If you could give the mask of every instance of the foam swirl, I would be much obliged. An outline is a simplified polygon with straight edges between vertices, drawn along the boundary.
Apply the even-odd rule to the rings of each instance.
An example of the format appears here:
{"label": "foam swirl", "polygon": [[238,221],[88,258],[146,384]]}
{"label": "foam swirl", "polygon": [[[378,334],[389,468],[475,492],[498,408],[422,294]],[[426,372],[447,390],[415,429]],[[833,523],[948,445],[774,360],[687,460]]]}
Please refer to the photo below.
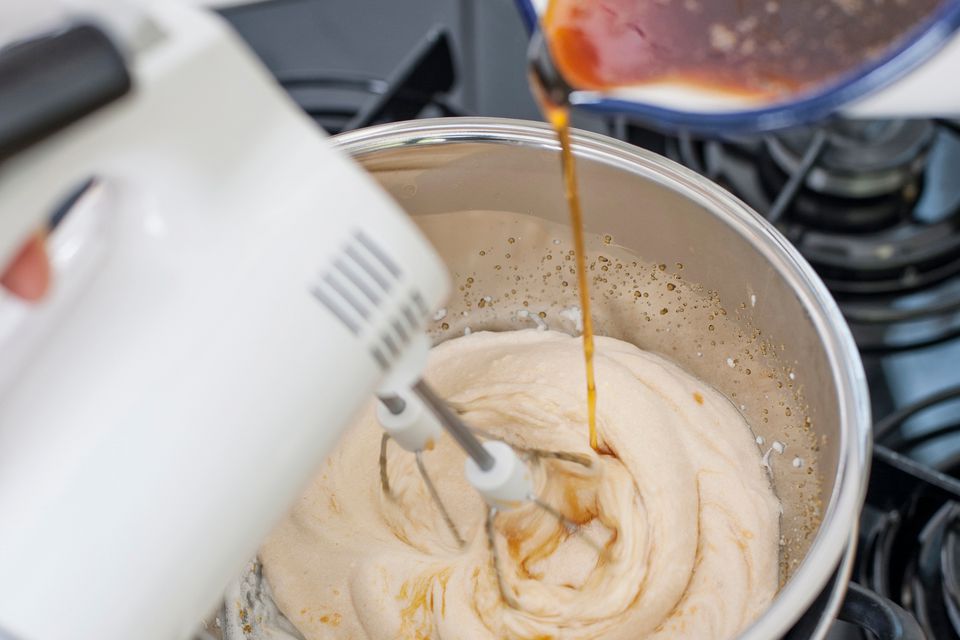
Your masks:
{"label": "foam swirl", "polygon": [[482,526],[484,506],[462,478],[463,457],[448,440],[425,454],[426,465],[468,546],[459,549],[420,481],[411,455],[392,445],[387,451],[392,497],[382,495],[377,470],[380,431],[370,411],[356,423],[292,513],[263,546],[261,556],[278,604],[308,639],[341,637],[492,638],[730,638],[751,622],[772,600],[778,585],[779,506],[760,464],[760,454],[743,418],[723,396],[664,359],[617,340],[598,338],[599,431],[605,454],[596,456],[587,445],[584,410],[583,367],[579,341],[556,332],[479,333],[439,345],[432,353],[427,379],[457,408],[468,423],[520,447],[590,453],[596,462],[590,470],[568,462],[540,460],[534,467],[540,497],[572,519],[605,550],[600,554],[578,536],[569,536],[553,517],[532,505],[497,517],[498,541],[505,583],[521,607],[507,607],[501,599]]}

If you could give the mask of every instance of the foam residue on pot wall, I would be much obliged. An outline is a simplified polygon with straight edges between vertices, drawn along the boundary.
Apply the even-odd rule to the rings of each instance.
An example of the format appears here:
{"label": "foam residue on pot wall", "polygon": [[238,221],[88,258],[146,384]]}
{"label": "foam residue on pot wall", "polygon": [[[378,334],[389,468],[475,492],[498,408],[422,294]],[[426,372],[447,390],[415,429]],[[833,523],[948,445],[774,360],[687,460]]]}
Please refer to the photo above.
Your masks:
{"label": "foam residue on pot wall", "polygon": [[[817,458],[820,446],[803,399],[803,371],[781,360],[782,346],[753,324],[751,311],[760,302],[753,293],[743,300],[721,300],[718,294],[685,279],[683,263],[649,263],[620,245],[612,234],[588,235],[588,262],[596,333],[625,340],[668,357],[722,392],[740,411],[752,427],[763,464],[768,468],[776,491],[783,505],[781,551],[782,581],[787,580],[803,558],[819,526],[823,507]],[[569,227],[532,216],[496,211],[464,211],[420,216],[415,219],[448,264],[455,285],[446,307],[437,312],[429,334],[437,342],[474,331],[547,328],[577,335],[581,329],[574,257]]]}

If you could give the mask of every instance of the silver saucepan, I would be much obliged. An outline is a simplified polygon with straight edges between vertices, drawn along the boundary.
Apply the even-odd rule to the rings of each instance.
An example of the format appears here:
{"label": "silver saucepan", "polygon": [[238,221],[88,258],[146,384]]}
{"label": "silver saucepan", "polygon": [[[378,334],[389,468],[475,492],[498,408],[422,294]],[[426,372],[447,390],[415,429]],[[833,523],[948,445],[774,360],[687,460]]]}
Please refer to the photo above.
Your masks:
{"label": "silver saucepan", "polygon": [[[846,590],[870,460],[871,426],[867,388],[857,349],[836,304],[809,265],[769,223],[714,183],[653,153],[598,135],[577,132],[574,138],[585,217],[598,333],[617,337],[662,353],[722,391],[747,416],[783,507],[781,565],[782,589],[768,610],[742,634],[742,638],[781,638],[804,617],[802,637],[822,637],[837,614]],[[356,131],[337,137],[340,147],[355,157],[414,217],[441,252],[455,278],[454,296],[431,330],[435,341],[462,334],[465,330],[504,329],[540,324],[573,332],[577,297],[568,262],[569,232],[555,134],[543,124],[498,119],[458,118],[395,123]],[[247,576],[235,597],[260,607],[255,580]]]}

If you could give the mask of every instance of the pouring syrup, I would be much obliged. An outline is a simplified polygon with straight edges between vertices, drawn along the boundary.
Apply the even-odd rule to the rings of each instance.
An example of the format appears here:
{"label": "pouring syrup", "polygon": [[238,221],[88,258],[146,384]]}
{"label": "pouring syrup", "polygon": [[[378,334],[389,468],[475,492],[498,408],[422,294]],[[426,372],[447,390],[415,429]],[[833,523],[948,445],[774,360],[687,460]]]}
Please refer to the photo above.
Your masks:
{"label": "pouring syrup", "polygon": [[565,99],[569,94],[561,77],[550,73],[544,74],[542,69],[535,68],[536,61],[531,61],[530,81],[541,110],[556,132],[561,146],[561,160],[565,194],[572,227],[579,296],[583,322],[582,341],[586,375],[587,413],[589,432],[589,446],[596,451],[600,451],[596,417],[597,395],[594,366],[594,333],[592,320],[590,290],[586,262],[583,218],[570,130],[570,108]]}
{"label": "pouring syrup", "polygon": [[586,266],[586,257],[582,211],[576,175],[576,164],[572,149],[569,107],[561,107],[545,105],[544,109],[547,117],[556,131],[561,145],[561,157],[565,189],[565,195],[568,205],[573,235],[579,295],[583,319],[582,339],[586,376],[588,425],[589,429],[589,443],[592,449],[599,452],[599,446],[596,419],[597,394],[594,367],[594,335],[591,312],[590,291]]}

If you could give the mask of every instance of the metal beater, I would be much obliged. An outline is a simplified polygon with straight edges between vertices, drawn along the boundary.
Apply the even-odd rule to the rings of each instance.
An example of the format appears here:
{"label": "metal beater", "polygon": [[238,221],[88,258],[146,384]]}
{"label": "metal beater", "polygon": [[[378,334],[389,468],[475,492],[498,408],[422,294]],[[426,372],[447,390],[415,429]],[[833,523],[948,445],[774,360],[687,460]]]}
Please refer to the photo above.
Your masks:
{"label": "metal beater", "polygon": [[499,513],[532,503],[555,518],[570,535],[578,535],[600,555],[603,547],[582,532],[579,526],[536,495],[528,465],[540,459],[557,459],[590,468],[593,462],[589,456],[577,453],[515,447],[494,438],[490,434],[470,428],[451,407],[418,376],[424,367],[429,345],[424,335],[406,366],[397,368],[407,372],[418,371],[412,383],[398,386],[396,377],[378,392],[377,418],[384,430],[380,445],[379,466],[381,486],[386,495],[391,495],[387,466],[387,445],[391,439],[404,449],[414,454],[418,471],[433,501],[438,508],[446,525],[459,546],[465,546],[465,542],[440,497],[423,461],[423,453],[432,447],[443,431],[447,432],[467,455],[465,474],[468,481],[482,496],[487,506],[485,531],[502,599],[512,608],[519,609],[519,604],[505,587],[498,549],[495,543],[495,520]]}

